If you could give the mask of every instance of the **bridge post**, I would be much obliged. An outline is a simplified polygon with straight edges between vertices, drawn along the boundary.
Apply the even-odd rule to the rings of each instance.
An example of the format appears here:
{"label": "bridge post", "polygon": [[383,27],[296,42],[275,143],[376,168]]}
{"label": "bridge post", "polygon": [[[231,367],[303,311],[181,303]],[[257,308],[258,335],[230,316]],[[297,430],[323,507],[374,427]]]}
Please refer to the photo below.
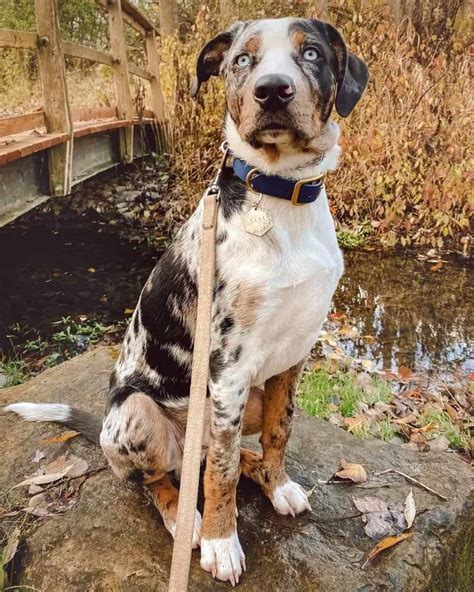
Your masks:
{"label": "bridge post", "polygon": [[117,114],[120,119],[125,119],[130,121],[130,125],[121,129],[120,134],[120,154],[123,162],[131,162],[133,159],[133,126],[132,121],[134,116],[134,112],[129,80],[128,64],[127,57],[123,24],[123,19],[121,5],[121,0],[108,0],[109,27],[112,59],[113,57],[113,69],[117,103]]}
{"label": "bridge post", "polygon": [[63,53],[61,45],[58,15],[57,0],[35,0],[37,35],[38,33],[38,58],[44,105],[46,129],[48,133],[66,133],[69,137],[68,141],[48,149],[48,156],[50,195],[55,196],[63,196],[69,194],[71,189],[71,176],[73,143],[72,122],[67,93],[67,88]]}
{"label": "bridge post", "polygon": [[159,60],[158,51],[156,45],[156,35],[153,29],[146,32],[145,40],[148,65],[148,69],[152,77],[150,81],[151,98],[153,111],[158,124],[156,133],[157,135],[158,148],[165,151],[167,142],[167,128],[165,120],[166,115],[164,105],[164,100],[160,81]]}

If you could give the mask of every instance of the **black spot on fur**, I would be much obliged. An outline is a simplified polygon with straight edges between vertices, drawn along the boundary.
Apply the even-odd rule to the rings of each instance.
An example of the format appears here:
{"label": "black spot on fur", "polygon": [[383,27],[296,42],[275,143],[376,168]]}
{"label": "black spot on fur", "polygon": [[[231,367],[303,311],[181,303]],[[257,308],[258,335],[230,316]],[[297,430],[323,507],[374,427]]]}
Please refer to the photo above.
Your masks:
{"label": "black spot on fur", "polygon": [[236,348],[232,353],[232,359],[235,363],[236,362],[240,359],[242,351],[242,346],[240,345],[236,347]]}
{"label": "black spot on fur", "polygon": [[144,479],[145,476],[143,471],[139,469],[135,469],[131,471],[131,472],[128,476],[128,480],[138,483],[142,483]]}
{"label": "black spot on fur", "polygon": [[[224,280],[220,280],[214,287],[213,292],[214,298],[225,290],[227,284]],[[220,309],[218,306],[216,313],[216,314],[220,314]]]}
{"label": "black spot on fur", "polygon": [[131,423],[132,419],[131,415],[127,420],[125,426],[125,431],[127,432],[129,430]]}
{"label": "black spot on fur", "polygon": [[232,317],[228,315],[222,321],[220,325],[220,330],[222,334],[225,334],[229,332],[234,326],[234,321]]}
{"label": "black spot on fur", "polygon": [[228,236],[226,231],[224,231],[222,232],[216,236],[216,245],[219,245],[226,241],[227,237]]}
{"label": "black spot on fur", "polygon": [[219,377],[224,367],[224,359],[222,354],[219,350],[215,350],[217,351],[212,352],[210,358],[210,376],[213,381],[216,381]]}
{"label": "black spot on fur", "polygon": [[242,417],[238,416],[232,420],[231,425],[235,427],[239,426],[241,422],[241,418]]}
{"label": "black spot on fur", "polygon": [[246,189],[244,182],[234,175],[232,168],[226,168],[223,172],[219,181],[221,192],[220,196],[221,200],[221,210],[224,217],[227,220],[235,214],[240,212],[242,209],[245,201]]}
{"label": "black spot on fur", "polygon": [[129,452],[126,446],[122,445],[118,447],[118,453],[123,456],[128,456]]}
{"label": "black spot on fur", "polygon": [[146,450],[148,442],[147,440],[144,440],[140,442],[134,443],[130,440],[128,442],[128,447],[130,452],[136,454],[140,452],[142,452]]}
{"label": "black spot on fur", "polygon": [[115,386],[111,389],[108,396],[107,407],[107,413],[113,405],[114,406],[120,407],[126,400],[133,393],[137,392],[137,388],[134,386],[127,384],[128,385]]}
{"label": "black spot on fur", "polygon": [[138,315],[138,313],[136,313],[134,318],[133,327],[133,328],[135,335],[138,335],[140,326]]}

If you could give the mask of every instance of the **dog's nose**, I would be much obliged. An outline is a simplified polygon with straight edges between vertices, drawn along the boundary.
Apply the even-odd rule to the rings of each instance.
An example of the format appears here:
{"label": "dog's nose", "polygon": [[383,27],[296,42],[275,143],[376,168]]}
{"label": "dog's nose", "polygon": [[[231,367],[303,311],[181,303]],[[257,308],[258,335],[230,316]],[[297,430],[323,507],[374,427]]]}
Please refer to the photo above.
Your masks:
{"label": "dog's nose", "polygon": [[265,109],[275,109],[283,107],[292,101],[295,95],[295,88],[291,78],[285,75],[275,75],[265,75],[259,78],[256,83],[253,92],[254,99]]}

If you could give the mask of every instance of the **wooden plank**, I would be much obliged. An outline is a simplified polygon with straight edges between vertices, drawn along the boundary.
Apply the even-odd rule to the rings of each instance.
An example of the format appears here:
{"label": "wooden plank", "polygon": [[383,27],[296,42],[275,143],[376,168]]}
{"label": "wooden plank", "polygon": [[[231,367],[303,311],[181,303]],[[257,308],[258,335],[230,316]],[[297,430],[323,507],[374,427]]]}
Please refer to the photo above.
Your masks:
{"label": "wooden plank", "polygon": [[[134,113],[129,81],[129,75],[121,6],[121,0],[115,0],[113,4],[108,5],[110,40],[112,53],[114,60],[113,68],[117,105],[117,114],[119,119],[132,120]],[[120,150],[122,161],[130,163],[133,159],[133,125],[121,130]]]}
{"label": "wooden plank", "polygon": [[87,60],[92,62],[96,62],[111,66],[113,65],[113,60],[112,55],[102,51],[75,43],[64,41],[62,44],[64,54],[75,57]]}
{"label": "wooden plank", "polygon": [[163,122],[165,118],[164,100],[160,82],[159,57],[156,44],[156,36],[154,31],[149,31],[146,36],[146,48],[148,64],[148,68],[152,77],[150,81],[152,105],[155,116],[158,122]]}
{"label": "wooden plank", "polygon": [[90,121],[100,119],[104,119],[115,118],[117,114],[116,107],[89,107],[87,108],[77,108],[71,110],[72,120],[73,122]]}
{"label": "wooden plank", "polygon": [[139,8],[134,5],[128,0],[122,0],[122,8],[123,12],[131,18],[137,24],[141,27],[146,31],[150,31],[155,30],[154,26],[147,17]]}
{"label": "wooden plank", "polygon": [[8,136],[37,128],[45,127],[45,116],[44,111],[40,111],[2,118],[0,118],[0,137]]}
{"label": "wooden plank", "polygon": [[0,29],[0,47],[24,49],[32,49],[36,50],[38,46],[38,36],[36,32],[29,32],[5,29]]}
{"label": "wooden plank", "polygon": [[38,52],[40,76],[42,85],[46,127],[48,133],[60,133],[68,135],[68,142],[55,146],[49,151],[48,158],[50,192],[52,196],[62,196],[70,193],[71,183],[72,149],[73,144],[72,131],[72,125],[68,101],[64,61],[60,40],[60,33],[58,17],[57,0],[35,0],[37,29],[39,40]]}
{"label": "wooden plank", "polygon": [[132,121],[130,120],[109,120],[107,121],[97,122],[86,124],[78,124],[74,129],[74,137],[82,137],[88,135],[99,133],[110,130],[123,128],[131,125]]}
{"label": "wooden plank", "polygon": [[[123,21],[128,25],[144,36],[146,33],[146,29],[144,28],[129,15],[125,11],[122,14]],[[107,11],[109,10],[109,6],[114,3],[107,0],[95,0],[97,4]]]}
{"label": "wooden plank", "polygon": [[136,76],[146,80],[150,81],[152,80],[152,76],[150,72],[146,71],[139,67],[131,63],[128,64],[128,69],[129,73]]}
{"label": "wooden plank", "polygon": [[13,139],[8,143],[0,142],[0,166],[21,158],[25,157],[42,150],[62,145],[68,142],[70,135],[65,133],[54,133],[34,136],[25,136],[18,140]]}

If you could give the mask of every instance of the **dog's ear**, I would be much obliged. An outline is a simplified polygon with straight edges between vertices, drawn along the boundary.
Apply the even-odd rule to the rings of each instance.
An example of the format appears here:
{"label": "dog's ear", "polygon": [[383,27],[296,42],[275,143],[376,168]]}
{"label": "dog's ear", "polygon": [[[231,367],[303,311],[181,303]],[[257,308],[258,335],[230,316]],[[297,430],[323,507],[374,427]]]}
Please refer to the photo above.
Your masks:
{"label": "dog's ear", "polygon": [[335,103],[335,107],[338,114],[342,117],[347,117],[352,111],[364,92],[368,82],[369,76],[368,68],[364,61],[348,50],[342,37],[338,31],[330,24],[316,21],[322,27],[327,38],[337,58],[337,89]]}
{"label": "dog's ear", "polygon": [[368,68],[364,61],[359,58],[354,54],[346,50],[347,57],[344,72],[341,80],[339,78],[335,104],[337,113],[342,117],[347,117],[352,111],[364,92],[368,82],[369,76]]}
{"label": "dog's ear", "polygon": [[207,82],[211,76],[220,74],[220,69],[226,52],[227,52],[236,36],[242,29],[245,23],[241,22],[237,22],[228,30],[219,34],[205,45],[201,51],[198,57],[196,69],[196,76],[191,85],[190,92],[192,98],[196,97],[203,82]]}

